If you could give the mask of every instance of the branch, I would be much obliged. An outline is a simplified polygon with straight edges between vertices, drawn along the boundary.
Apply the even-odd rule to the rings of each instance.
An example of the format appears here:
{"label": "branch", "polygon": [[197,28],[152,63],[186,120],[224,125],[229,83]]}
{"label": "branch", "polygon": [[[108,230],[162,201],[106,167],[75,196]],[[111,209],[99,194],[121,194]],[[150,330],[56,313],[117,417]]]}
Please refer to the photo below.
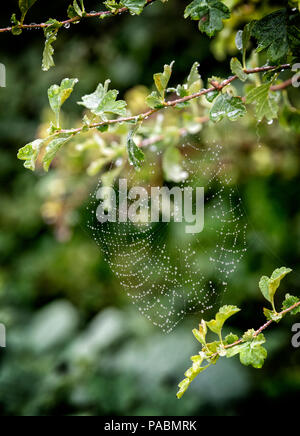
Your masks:
{"label": "branch", "polygon": [[[90,124],[89,129],[94,129],[102,126],[111,125],[127,122],[136,121],[142,121],[146,120],[151,116],[162,109],[170,107],[175,107],[180,104],[193,100],[202,96],[208,94],[216,89],[222,91],[223,89],[234,81],[238,79],[238,76],[235,75],[225,80],[221,83],[216,82],[212,82],[213,87],[207,89],[203,89],[198,92],[185,97],[165,102],[164,106],[161,108],[152,109],[139,115],[120,118],[104,121],[97,123]],[[259,67],[254,69],[244,70],[247,75],[270,71],[279,69],[283,70],[287,70],[291,68],[291,64],[286,64],[279,66],[273,66]],[[56,134],[63,133],[74,135],[81,132],[87,127],[82,127],[75,129],[63,130],[59,130]],[[280,85],[282,90],[284,85],[286,87],[286,82],[276,86],[271,90],[276,91]],[[293,83],[290,79],[289,84]]]}
{"label": "branch", "polygon": [[[255,332],[254,337],[256,337],[260,334],[271,325],[271,324],[276,321],[270,320],[261,327]],[[277,314],[280,316],[283,316],[292,311],[296,308],[300,306],[300,302],[298,302],[294,304],[294,305],[287,309]],[[243,339],[241,339],[232,344],[224,346],[225,349],[228,349],[240,344],[243,343]],[[216,353],[210,357],[212,359],[217,356],[218,356],[218,353]]]}
{"label": "branch", "polygon": [[[115,15],[117,15],[110,11],[99,11],[101,12],[87,13],[81,17],[79,16],[78,16],[59,22],[63,25],[73,24],[78,22],[79,21],[83,18],[99,18],[110,17]],[[41,23],[39,24],[21,24],[17,27],[21,29],[42,29],[47,28],[51,26],[51,24],[45,23]],[[129,8],[125,7],[118,10],[116,14],[123,14],[129,12]],[[0,33],[11,32],[13,28],[14,27],[8,27],[4,28],[0,28]],[[145,7],[149,5],[155,1],[156,0],[147,0]]]}

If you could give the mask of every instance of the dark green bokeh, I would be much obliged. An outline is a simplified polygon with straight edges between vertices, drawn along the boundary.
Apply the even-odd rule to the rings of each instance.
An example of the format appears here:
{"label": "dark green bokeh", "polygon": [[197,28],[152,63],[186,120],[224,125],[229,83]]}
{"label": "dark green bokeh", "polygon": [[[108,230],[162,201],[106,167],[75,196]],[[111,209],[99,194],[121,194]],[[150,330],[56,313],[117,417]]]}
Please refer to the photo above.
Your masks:
{"label": "dark green bokeh", "polygon": [[[171,335],[165,336],[141,317],[125,296],[85,229],[83,209],[86,198],[79,199],[71,209],[66,223],[59,227],[45,219],[45,202],[58,188],[57,173],[46,175],[29,173],[16,158],[17,149],[36,136],[37,127],[45,120],[47,103],[46,91],[50,84],[59,82],[63,77],[76,76],[81,80],[65,109],[69,122],[76,120],[80,110],[74,103],[85,93],[94,89],[98,82],[111,78],[113,86],[123,93],[137,84],[151,86],[153,73],[161,70],[163,64],[175,59],[174,84],[184,79],[193,62],[200,61],[203,78],[213,75],[230,75],[228,56],[222,62],[215,59],[209,39],[199,34],[196,24],[183,19],[183,1],[173,0],[166,5],[158,3],[150,7],[139,17],[121,16],[103,21],[89,20],[62,32],[56,44],[56,68],[45,74],[40,69],[43,39],[40,31],[26,31],[20,38],[5,34],[0,36],[0,61],[7,66],[7,89],[0,89],[0,181],[0,321],[7,326],[7,348],[0,351],[0,415],[206,415],[252,415],[261,412],[294,413],[300,384],[299,352],[290,346],[292,318],[287,318],[280,326],[267,332],[269,357],[264,369],[260,371],[243,367],[234,359],[222,362],[197,380],[181,401],[176,400],[176,387],[189,363],[189,356],[197,351],[197,345],[190,332],[198,318],[187,319]],[[249,224],[247,233],[248,253],[232,280],[226,300],[244,309],[231,323],[232,330],[238,333],[247,328],[260,326],[264,321],[260,308],[263,302],[256,285],[261,275],[270,273],[277,267],[285,265],[295,270],[283,285],[290,291],[300,295],[300,269],[298,263],[300,253],[299,172],[299,137],[277,125],[263,126],[249,121],[223,125],[215,135],[229,153],[233,175],[237,181]],[[50,17],[64,17],[68,2],[54,0],[43,9],[36,4],[27,19],[38,23]],[[94,184],[81,174],[71,180],[62,171],[58,178],[68,193],[68,184],[86,188],[86,183]],[[7,6],[1,6],[1,27],[8,24],[14,1]],[[98,9],[99,2],[86,0],[89,10]],[[203,139],[210,139],[213,133],[208,128],[202,132]]]}

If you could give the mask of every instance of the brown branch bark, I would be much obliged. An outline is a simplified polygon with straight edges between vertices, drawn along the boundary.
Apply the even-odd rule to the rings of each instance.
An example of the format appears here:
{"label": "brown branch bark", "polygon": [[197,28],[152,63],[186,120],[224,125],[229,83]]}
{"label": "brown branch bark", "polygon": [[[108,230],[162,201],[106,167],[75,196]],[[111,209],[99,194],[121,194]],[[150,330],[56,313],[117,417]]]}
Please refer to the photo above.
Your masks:
{"label": "brown branch bark", "polygon": [[[174,107],[175,107],[179,104],[193,100],[209,93],[215,90],[216,88],[221,91],[223,89],[234,81],[238,79],[238,76],[233,76],[218,84],[215,81],[212,88],[204,89],[198,92],[185,97],[169,101],[164,104],[163,108]],[[140,115],[114,119],[97,123],[94,123],[89,126],[90,129],[94,129],[106,125],[113,125],[119,123],[134,121],[142,121],[146,120],[154,114],[162,109],[161,107],[156,109],[152,109],[141,114]],[[271,71],[279,68],[278,66],[270,66],[266,67],[261,67],[244,71],[247,74],[255,74],[255,73]],[[76,129],[62,130],[58,131],[57,134],[64,133],[74,135],[83,131],[84,127],[81,127]],[[280,66],[280,68],[286,70],[291,68],[290,64],[285,64]]]}
{"label": "brown branch bark", "polygon": [[[115,16],[113,15],[115,14],[110,11],[102,11],[98,12],[92,13],[87,13],[82,17],[78,16],[73,18],[64,20],[59,22],[63,25],[65,25],[72,24],[76,22],[77,22],[83,18],[99,18],[109,16]],[[21,29],[43,29],[51,26],[51,24],[43,23],[39,23],[41,24],[22,24],[18,27]],[[0,28],[0,33],[11,32],[12,30],[12,26],[4,28]],[[118,14],[121,14],[129,12],[129,8],[125,7],[118,10]],[[147,0],[147,2],[146,6],[147,6],[155,1],[156,0]]]}
{"label": "brown branch bark", "polygon": [[[271,325],[271,324],[276,321],[270,320],[262,326],[255,332],[254,337],[256,337],[260,334]],[[289,308],[279,313],[278,315],[284,316],[286,314],[299,307],[300,307],[300,301]],[[232,348],[237,345],[239,345],[243,343],[243,339],[240,339],[234,343],[226,346],[223,348],[227,349]],[[217,356],[219,354],[217,353],[210,357],[211,359]]]}

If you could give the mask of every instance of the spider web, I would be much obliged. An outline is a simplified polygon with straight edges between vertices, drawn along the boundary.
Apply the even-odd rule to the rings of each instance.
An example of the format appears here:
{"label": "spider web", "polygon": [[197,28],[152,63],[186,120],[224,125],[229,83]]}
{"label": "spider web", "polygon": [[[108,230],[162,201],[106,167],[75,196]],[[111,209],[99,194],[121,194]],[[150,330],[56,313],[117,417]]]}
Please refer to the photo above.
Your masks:
{"label": "spider web", "polygon": [[[96,194],[102,184],[101,180],[88,207],[88,227],[94,239],[104,253],[104,257],[119,280],[122,287],[128,296],[146,318],[167,333],[171,332],[178,323],[188,314],[201,313],[213,308],[221,295],[226,291],[229,278],[236,270],[246,250],[246,226],[241,206],[241,199],[237,197],[227,170],[222,148],[218,145],[206,146],[196,145],[188,142],[179,147],[183,159],[182,168],[186,176],[186,180],[170,186],[188,187],[205,187],[205,224],[203,232],[198,234],[185,234],[185,223],[134,223],[130,222],[124,223],[99,223],[96,218],[96,210],[99,204]],[[129,186],[144,186],[149,192],[152,186],[163,185],[162,157],[163,151],[153,145],[146,154],[147,167],[139,173],[127,167],[113,180],[117,188],[119,178],[126,179]]]}

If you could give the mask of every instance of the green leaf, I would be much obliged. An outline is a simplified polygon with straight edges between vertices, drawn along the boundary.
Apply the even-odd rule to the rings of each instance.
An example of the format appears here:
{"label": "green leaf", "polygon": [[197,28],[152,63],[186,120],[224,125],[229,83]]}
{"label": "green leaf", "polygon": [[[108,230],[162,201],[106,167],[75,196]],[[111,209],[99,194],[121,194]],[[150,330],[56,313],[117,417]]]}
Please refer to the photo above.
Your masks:
{"label": "green leaf", "polygon": [[188,95],[194,94],[200,91],[202,87],[202,82],[201,77],[198,70],[200,66],[199,62],[195,62],[192,67],[189,75],[187,79],[187,85]]}
{"label": "green leaf", "polygon": [[74,135],[66,134],[59,134],[55,139],[51,140],[49,144],[47,145],[45,154],[43,158],[43,166],[45,171],[48,172],[50,166],[57,153],[73,136]]}
{"label": "green leaf", "polygon": [[51,86],[48,91],[48,97],[50,106],[55,115],[56,119],[56,127],[59,128],[60,124],[60,112],[61,108],[64,103],[69,97],[73,91],[74,87],[78,82],[78,79],[69,79],[67,78],[62,81],[60,86],[56,85]]}
{"label": "green leaf", "polygon": [[160,108],[164,107],[166,90],[171,76],[174,63],[173,61],[170,65],[165,65],[164,68],[164,72],[162,73],[158,73],[154,74],[154,82],[156,86],[157,91],[152,92],[146,99],[147,104],[153,109]]}
{"label": "green leaf", "polygon": [[162,73],[158,73],[154,74],[154,81],[158,92],[161,98],[164,100],[165,96],[165,92],[169,82],[171,76],[174,63],[173,61],[170,65],[165,65],[164,68],[164,72]]}
{"label": "green leaf", "polygon": [[229,120],[234,121],[242,117],[246,114],[246,108],[244,104],[241,99],[237,97],[233,97],[226,93],[218,96],[210,112],[210,117],[213,122],[220,122],[223,118],[227,117]]}
{"label": "green leaf", "polygon": [[282,318],[282,315],[281,315],[276,312],[277,311],[271,310],[264,308],[263,311],[265,316],[268,321],[273,321],[278,323]]}
{"label": "green leaf", "polygon": [[243,348],[240,352],[240,361],[243,365],[248,366],[250,365],[257,369],[261,369],[262,368],[267,357],[267,351],[264,347],[260,346],[253,346],[250,344]]}
{"label": "green leaf", "polygon": [[122,0],[121,4],[128,8],[131,14],[136,15],[134,14],[138,15],[142,12],[147,2],[147,0]]}
{"label": "green leaf", "polygon": [[203,320],[202,320],[198,330],[196,329],[195,329],[192,331],[196,339],[204,346],[206,345],[206,341],[207,329],[206,322]]}
{"label": "green leaf", "polygon": [[237,355],[246,347],[245,344],[240,344],[228,349],[227,348],[226,356],[227,358],[231,358]]}
{"label": "green leaf", "polygon": [[264,17],[261,20],[254,23],[252,31],[253,36],[256,38],[258,43],[257,52],[267,50],[267,55],[270,61],[275,63],[285,59],[289,49],[287,22],[287,16],[286,9],[282,9]]}
{"label": "green leaf", "polygon": [[212,103],[216,98],[219,95],[220,91],[219,92],[216,88],[215,90],[213,90],[206,94],[206,98],[208,102]]}
{"label": "green leaf", "polygon": [[19,0],[19,6],[21,13],[21,23],[25,22],[24,21],[24,19],[29,9],[34,5],[37,0]]}
{"label": "green leaf", "polygon": [[81,17],[83,16],[85,11],[84,8],[82,1],[81,2],[81,8],[79,5],[77,1],[78,0],[74,0],[72,6],[71,4],[68,8],[68,17],[72,19],[72,18]]}
{"label": "green leaf", "polygon": [[126,115],[126,102],[122,100],[116,101],[119,93],[117,90],[108,90],[108,88],[111,80],[107,80],[103,85],[99,84],[95,92],[89,95],[84,96],[78,104],[83,106],[90,110],[94,114],[100,117],[104,121],[108,120],[109,116],[114,115],[122,117]]}
{"label": "green leaf", "polygon": [[180,399],[186,391],[190,385],[193,380],[201,373],[207,369],[212,364],[210,363],[203,367],[201,366],[203,361],[203,357],[199,355],[198,355],[190,357],[193,363],[193,366],[186,371],[185,374],[186,378],[177,386],[180,388],[177,394],[177,398]]}
{"label": "green leaf", "polygon": [[24,167],[33,171],[35,170],[36,161],[38,157],[40,151],[44,143],[44,140],[40,139],[38,139],[26,145],[22,148],[19,151],[17,156],[19,160],[25,160]]}
{"label": "green leaf", "polygon": [[230,63],[231,69],[234,75],[236,75],[241,81],[245,82],[248,78],[248,76],[244,71],[243,67],[239,60],[236,58],[232,58]]}
{"label": "green leaf", "polygon": [[236,356],[238,353],[240,356],[240,360],[242,364],[247,366],[252,365],[253,367],[258,369],[262,367],[267,356],[267,350],[261,345],[266,342],[265,338],[263,334],[261,334],[256,337],[252,335],[256,332],[253,330],[251,330],[243,336],[244,343],[235,346],[227,350],[226,357],[229,358]]}
{"label": "green leaf", "polygon": [[62,24],[56,20],[54,19],[49,19],[46,24],[50,24],[50,26],[46,27],[44,30],[44,34],[46,39],[43,53],[42,68],[43,71],[47,71],[52,67],[55,65],[53,57],[54,52],[53,43],[56,41],[57,37],[58,30],[61,28]]}
{"label": "green leaf", "polygon": [[154,91],[146,98],[146,102],[149,107],[153,109],[159,109],[164,107],[164,100],[161,99],[161,98],[156,91]]}
{"label": "green leaf", "polygon": [[127,149],[128,153],[129,161],[134,167],[136,170],[140,170],[145,159],[145,157],[144,153],[140,147],[138,147],[133,139],[137,129],[133,129],[129,134],[127,140]]}
{"label": "green leaf", "polygon": [[147,0],[120,0],[120,3],[115,0],[108,0],[104,2],[105,6],[113,13],[117,13],[121,8],[126,7],[127,7],[132,15],[139,15],[143,10],[147,2]]}
{"label": "green leaf", "polygon": [[253,89],[247,94],[246,99],[247,104],[256,103],[256,116],[259,121],[261,121],[265,118],[270,121],[278,116],[279,107],[277,102],[276,95],[271,93],[270,88],[271,84],[269,83],[257,87]]}
{"label": "green leaf", "polygon": [[177,397],[178,399],[182,398],[182,397],[188,388],[191,382],[188,378],[185,379],[179,383],[178,387],[180,388],[178,392],[177,393]]}
{"label": "green leaf", "polygon": [[[198,93],[202,88],[203,83],[202,82],[201,77],[198,71],[198,69],[200,65],[198,62],[195,62],[192,67],[189,75],[186,82],[182,85],[178,85],[177,88],[170,88],[166,91],[171,92],[175,92],[179,96],[177,97],[183,98],[190,95]],[[187,101],[182,103],[177,104],[177,109],[182,109],[189,106],[190,102],[191,101]]]}
{"label": "green leaf", "polygon": [[264,297],[270,302],[271,302],[270,296],[269,293],[269,277],[265,276],[264,276],[260,279],[259,286],[259,287]]}
{"label": "green leaf", "polygon": [[183,159],[181,154],[179,150],[174,146],[170,146],[165,152],[163,156],[163,168],[165,179],[166,181],[170,181],[178,183],[187,179],[188,174],[182,167],[181,163]]}
{"label": "green leaf", "polygon": [[[289,309],[297,303],[299,303],[300,301],[300,299],[297,297],[293,296],[289,294],[286,294],[285,299],[285,300],[283,303],[282,310],[284,311]],[[290,314],[293,315],[297,315],[299,312],[300,314],[300,306],[291,311]]]}
{"label": "green leaf", "polygon": [[215,333],[220,336],[223,327],[225,322],[232,316],[239,312],[240,310],[238,307],[234,306],[223,306],[216,315],[215,319],[214,319],[209,322],[207,322],[207,325],[211,331]]}
{"label": "green leaf", "polygon": [[[274,297],[276,292],[279,287],[281,282],[286,275],[292,272],[293,271],[289,268],[284,267],[277,269],[273,272],[273,273],[270,279],[266,276],[262,277],[259,284],[260,289],[264,297],[272,304],[274,312],[276,313],[276,311],[274,305]],[[268,312],[268,316],[272,316],[269,314]]]}
{"label": "green leaf", "polygon": [[210,37],[215,35],[219,31],[223,29],[223,20],[230,18],[230,11],[225,4],[218,0],[195,0],[189,4],[185,10],[184,18],[188,18],[189,17],[193,20],[199,20],[199,27],[200,31],[204,32]]}
{"label": "green leaf", "polygon": [[239,339],[240,338],[236,335],[232,333],[231,333],[225,337],[225,341],[226,345],[231,345],[238,341]]}
{"label": "green leaf", "polygon": [[273,272],[273,273],[269,281],[269,295],[271,299],[272,300],[273,300],[276,292],[279,287],[281,282],[285,277],[287,275],[292,272],[292,269],[284,267],[277,269]]}
{"label": "green leaf", "polygon": [[16,18],[16,14],[14,12],[11,17],[12,29],[11,31],[13,35],[17,36],[21,34],[22,34],[21,22]]}

